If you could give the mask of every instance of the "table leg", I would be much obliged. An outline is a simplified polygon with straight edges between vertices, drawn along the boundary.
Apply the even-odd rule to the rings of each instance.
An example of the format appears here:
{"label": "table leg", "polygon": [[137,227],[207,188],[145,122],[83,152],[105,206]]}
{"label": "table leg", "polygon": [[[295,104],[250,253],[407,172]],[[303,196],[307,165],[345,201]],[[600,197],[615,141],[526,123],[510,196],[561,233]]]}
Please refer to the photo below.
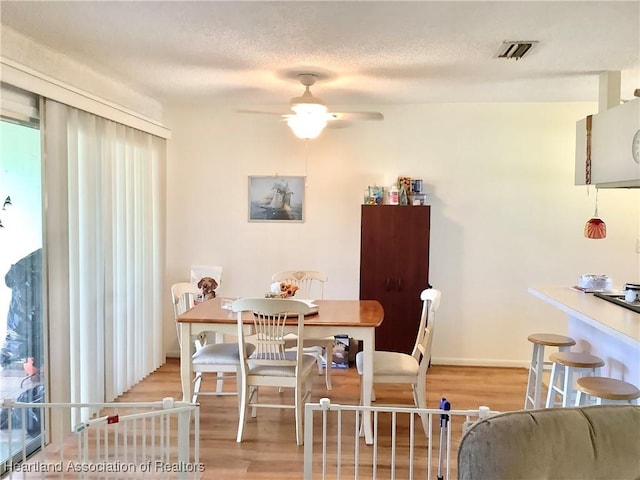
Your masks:
{"label": "table leg", "polygon": [[[371,405],[371,396],[373,384],[373,353],[375,349],[375,338],[373,328],[371,331],[367,331],[363,339],[363,373],[362,377],[363,385],[362,397],[361,401],[363,406],[368,407]],[[371,412],[363,413],[364,432],[365,438],[365,443],[369,445],[373,444],[373,436]]]}
{"label": "table leg", "polygon": [[180,352],[180,371],[183,397],[183,401],[187,402],[191,402],[193,392],[192,391],[192,384],[191,380],[192,376],[191,351],[191,342],[188,340],[191,338],[190,323],[182,322],[180,324],[181,333]]}

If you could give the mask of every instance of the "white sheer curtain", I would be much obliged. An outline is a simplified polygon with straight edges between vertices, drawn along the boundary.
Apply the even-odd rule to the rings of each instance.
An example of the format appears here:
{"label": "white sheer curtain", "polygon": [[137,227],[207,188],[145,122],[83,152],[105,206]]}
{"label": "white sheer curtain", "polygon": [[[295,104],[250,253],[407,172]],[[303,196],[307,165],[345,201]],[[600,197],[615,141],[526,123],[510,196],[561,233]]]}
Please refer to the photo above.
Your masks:
{"label": "white sheer curtain", "polygon": [[53,386],[57,381],[68,382],[69,400],[77,402],[99,402],[110,401],[139,381],[163,363],[162,340],[162,281],[164,257],[164,197],[166,142],[160,138],[51,100],[45,100],[44,121],[46,239],[49,261],[49,287],[50,349],[52,398],[65,401],[64,385]]}

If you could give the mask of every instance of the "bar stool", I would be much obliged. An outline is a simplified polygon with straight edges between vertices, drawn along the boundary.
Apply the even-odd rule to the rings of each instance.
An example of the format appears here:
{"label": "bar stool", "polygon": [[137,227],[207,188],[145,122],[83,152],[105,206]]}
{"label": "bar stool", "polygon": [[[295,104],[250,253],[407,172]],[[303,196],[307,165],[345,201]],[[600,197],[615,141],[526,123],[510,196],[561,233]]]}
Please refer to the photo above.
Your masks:
{"label": "bar stool", "polygon": [[545,368],[553,364],[550,362],[544,362],[544,356],[545,346],[559,347],[559,351],[568,351],[569,347],[575,345],[575,340],[570,337],[555,334],[545,333],[536,333],[528,336],[528,341],[533,343],[533,348],[531,361],[529,371],[527,387],[525,399],[524,409],[528,409],[530,404],[533,409],[541,408],[541,397],[542,375],[545,372],[549,372],[551,368]]}
{"label": "bar stool", "polygon": [[575,391],[573,382],[574,374],[578,374],[582,377],[591,374],[591,376],[600,376],[600,367],[604,366],[604,362],[600,357],[584,352],[556,352],[549,357],[552,364],[551,373],[546,404],[546,408],[556,406],[555,397],[556,393],[560,395],[563,407],[570,405],[572,401],[571,397]]}
{"label": "bar stool", "polygon": [[584,377],[577,380],[576,385],[576,400],[575,405],[580,406],[583,402],[583,397],[590,396],[595,398],[595,403],[600,406],[605,399],[607,403],[615,403],[622,402],[634,405],[640,397],[640,389],[633,384],[617,379],[606,377]]}

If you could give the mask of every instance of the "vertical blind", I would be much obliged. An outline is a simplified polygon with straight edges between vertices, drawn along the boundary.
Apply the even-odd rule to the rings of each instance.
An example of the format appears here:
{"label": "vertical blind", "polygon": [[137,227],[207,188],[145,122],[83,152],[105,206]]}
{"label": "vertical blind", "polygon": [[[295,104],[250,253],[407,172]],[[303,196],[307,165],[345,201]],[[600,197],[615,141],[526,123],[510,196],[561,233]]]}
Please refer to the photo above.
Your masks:
{"label": "vertical blind", "polygon": [[[51,356],[51,382],[68,379],[71,402],[98,402],[111,401],[158,367],[164,360],[162,349],[162,284],[164,249],[164,195],[166,143],[163,139],[51,100],[45,100],[44,126],[46,238],[50,258],[49,287],[50,351],[62,347],[62,353]],[[68,272],[59,267],[68,264]]]}

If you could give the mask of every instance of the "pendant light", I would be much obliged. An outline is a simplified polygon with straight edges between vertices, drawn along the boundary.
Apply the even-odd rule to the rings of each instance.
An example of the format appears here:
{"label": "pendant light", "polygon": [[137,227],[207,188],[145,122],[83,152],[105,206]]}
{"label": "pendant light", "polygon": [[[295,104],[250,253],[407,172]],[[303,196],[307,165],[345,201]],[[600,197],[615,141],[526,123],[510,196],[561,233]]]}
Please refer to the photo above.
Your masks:
{"label": "pendant light", "polygon": [[584,237],[591,239],[602,239],[606,238],[606,225],[604,221],[598,217],[598,189],[596,186],[596,195],[594,216],[586,222],[584,229]]}

